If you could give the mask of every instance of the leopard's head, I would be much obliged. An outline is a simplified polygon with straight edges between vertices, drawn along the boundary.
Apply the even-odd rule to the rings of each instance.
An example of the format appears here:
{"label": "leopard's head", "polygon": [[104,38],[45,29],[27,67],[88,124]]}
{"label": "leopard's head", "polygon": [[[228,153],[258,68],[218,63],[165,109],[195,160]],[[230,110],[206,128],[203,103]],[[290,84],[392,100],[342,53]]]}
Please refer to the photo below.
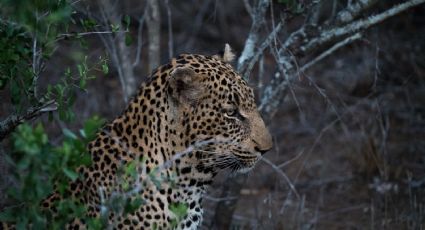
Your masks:
{"label": "leopard's head", "polygon": [[272,138],[261,117],[256,107],[253,90],[237,72],[226,62],[232,55],[225,52],[222,56],[180,55],[176,60],[177,65],[170,73],[170,78],[168,84],[168,92],[171,98],[171,102],[178,111],[180,128],[183,134],[181,137],[185,147],[194,149],[192,155],[198,170],[206,172],[216,172],[220,169],[229,168],[234,171],[243,172],[249,171],[266,151],[272,149]]}

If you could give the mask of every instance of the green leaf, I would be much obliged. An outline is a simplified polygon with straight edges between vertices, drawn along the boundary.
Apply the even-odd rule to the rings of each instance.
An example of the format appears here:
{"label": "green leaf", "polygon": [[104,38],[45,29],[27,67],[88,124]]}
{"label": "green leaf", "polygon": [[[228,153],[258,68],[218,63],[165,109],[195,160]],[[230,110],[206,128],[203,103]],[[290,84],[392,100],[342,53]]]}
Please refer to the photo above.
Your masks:
{"label": "green leaf", "polygon": [[63,106],[60,106],[61,104],[59,101],[59,107],[58,109],[59,115],[59,119],[64,121],[65,119],[66,121],[66,112],[63,108]]}
{"label": "green leaf", "polygon": [[79,131],[81,136],[84,138],[88,138],[87,137],[86,133],[84,129],[80,129]]}
{"label": "green leaf", "polygon": [[91,159],[90,155],[86,154],[83,155],[83,156],[79,158],[80,160],[81,165],[88,166],[91,164]]}
{"label": "green leaf", "polygon": [[87,220],[88,226],[89,228],[87,229],[98,230],[105,229],[105,227],[101,220],[102,219],[96,218],[91,218]]}
{"label": "green leaf", "polygon": [[84,76],[84,72],[83,65],[79,64],[78,63],[77,67],[79,74],[80,77],[83,77]]}
{"label": "green leaf", "polygon": [[130,25],[130,16],[129,15],[125,15],[124,20],[124,24],[127,31]]}
{"label": "green leaf", "polygon": [[126,33],[125,36],[125,42],[126,46],[130,46],[132,44],[133,40],[130,34],[131,33]]}
{"label": "green leaf", "polygon": [[39,143],[40,144],[42,145],[47,144],[48,140],[47,134],[45,132],[43,126],[39,123],[34,130],[34,132],[38,139]]}
{"label": "green leaf", "polygon": [[106,62],[102,63],[102,64],[101,68],[102,66],[102,70],[104,74],[108,74],[109,70],[109,68]]}
{"label": "green leaf", "polygon": [[85,79],[84,77],[80,79],[80,83],[79,84],[80,88],[84,89],[85,87],[86,89],[87,82],[86,77]]}
{"label": "green leaf", "polygon": [[111,24],[111,29],[113,33],[115,33],[119,31],[120,27],[119,25],[115,24]]}
{"label": "green leaf", "polygon": [[71,76],[72,78],[71,73],[70,67],[67,67],[65,71],[65,76],[68,81],[71,80]]}
{"label": "green leaf", "polygon": [[87,137],[87,140],[91,140],[94,139],[95,136],[98,129],[103,125],[105,121],[99,117],[98,116],[94,116],[91,118],[87,119],[83,126],[84,127],[83,129]]}
{"label": "green leaf", "polygon": [[73,171],[68,169],[69,168],[63,168],[63,171],[67,177],[73,181],[74,181],[78,178],[78,174],[77,173]]}
{"label": "green leaf", "polygon": [[188,208],[186,204],[182,203],[172,203],[169,207],[170,211],[174,213],[176,216],[178,220],[182,219],[187,213]]}
{"label": "green leaf", "polygon": [[72,139],[76,140],[77,139],[79,138],[70,130],[66,128],[64,128],[63,131],[64,135],[69,138]]}
{"label": "green leaf", "polygon": [[86,30],[89,30],[94,29],[94,28],[97,24],[95,20],[90,18],[85,20],[80,20],[80,22]]}
{"label": "green leaf", "polygon": [[138,174],[137,169],[137,162],[135,161],[133,161],[129,163],[125,168],[125,174],[134,178],[137,177]]}
{"label": "green leaf", "polygon": [[127,205],[124,210],[125,210],[126,213],[133,213],[140,208],[140,207],[144,202],[142,198],[138,197],[136,198]]}

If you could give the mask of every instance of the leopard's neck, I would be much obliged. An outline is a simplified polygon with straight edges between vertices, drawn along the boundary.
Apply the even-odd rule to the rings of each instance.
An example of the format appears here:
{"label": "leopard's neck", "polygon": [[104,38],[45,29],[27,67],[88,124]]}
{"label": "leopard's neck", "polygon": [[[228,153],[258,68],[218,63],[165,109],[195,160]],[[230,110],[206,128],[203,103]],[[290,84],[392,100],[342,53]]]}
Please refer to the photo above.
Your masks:
{"label": "leopard's neck", "polygon": [[154,76],[151,81],[141,87],[137,95],[128,106],[123,114],[112,123],[112,132],[116,139],[120,141],[124,151],[130,155],[137,159],[143,158],[147,174],[154,170],[161,171],[165,177],[169,178],[175,185],[182,187],[197,187],[192,193],[203,194],[215,175],[214,170],[205,168],[200,165],[199,158],[199,152],[194,151],[196,148],[190,138],[189,110],[177,109],[170,105],[170,99],[167,94],[167,90],[166,86],[160,84],[163,80],[159,77]]}

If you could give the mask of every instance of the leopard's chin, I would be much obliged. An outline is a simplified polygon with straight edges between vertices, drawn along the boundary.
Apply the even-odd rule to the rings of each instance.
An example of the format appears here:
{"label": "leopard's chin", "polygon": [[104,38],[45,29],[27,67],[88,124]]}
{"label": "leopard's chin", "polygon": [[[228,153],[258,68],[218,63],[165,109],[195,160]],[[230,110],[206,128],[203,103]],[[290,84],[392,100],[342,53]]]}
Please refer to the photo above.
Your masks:
{"label": "leopard's chin", "polygon": [[244,174],[249,172],[254,168],[258,161],[259,161],[260,157],[256,156],[254,158],[254,156],[250,159],[240,159],[239,162],[238,166],[236,170],[233,170],[237,173],[241,173]]}
{"label": "leopard's chin", "polygon": [[253,166],[241,168],[236,171],[236,173],[245,174],[251,171],[254,167],[254,165],[251,165]]}

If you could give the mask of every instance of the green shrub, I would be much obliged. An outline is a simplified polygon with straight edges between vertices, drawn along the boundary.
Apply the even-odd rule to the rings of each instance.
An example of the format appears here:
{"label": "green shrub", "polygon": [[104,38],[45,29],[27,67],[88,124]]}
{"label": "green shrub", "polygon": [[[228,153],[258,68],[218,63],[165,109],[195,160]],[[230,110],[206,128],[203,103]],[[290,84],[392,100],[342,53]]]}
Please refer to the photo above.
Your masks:
{"label": "green shrub", "polygon": [[8,161],[14,167],[13,180],[17,182],[17,187],[10,188],[8,192],[10,198],[18,205],[7,208],[0,216],[1,221],[17,223],[18,229],[27,229],[30,223],[33,229],[61,229],[64,225],[75,217],[84,218],[85,210],[84,206],[76,203],[72,197],[66,197],[55,205],[58,212],[54,219],[49,211],[43,210],[40,205],[41,201],[56,190],[65,195],[65,191],[69,183],[76,180],[80,175],[76,172],[76,168],[81,165],[89,165],[91,161],[86,149],[87,143],[93,139],[97,130],[104,121],[98,117],[94,117],[87,120],[77,134],[67,129],[63,130],[65,138],[58,146],[54,146],[50,143],[42,125],[38,124],[33,127],[28,124],[21,124],[12,135],[12,154],[8,157]]}

